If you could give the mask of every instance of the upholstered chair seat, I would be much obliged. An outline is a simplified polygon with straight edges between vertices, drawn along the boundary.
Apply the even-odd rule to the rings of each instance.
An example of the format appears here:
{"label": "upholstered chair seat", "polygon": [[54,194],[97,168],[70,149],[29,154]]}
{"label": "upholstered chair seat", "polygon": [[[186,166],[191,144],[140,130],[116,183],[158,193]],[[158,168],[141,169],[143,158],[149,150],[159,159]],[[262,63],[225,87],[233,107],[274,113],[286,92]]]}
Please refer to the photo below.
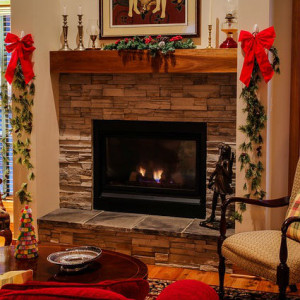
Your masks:
{"label": "upholstered chair seat", "polygon": [[[263,277],[274,282],[277,280],[277,267],[280,263],[279,254],[281,242],[281,231],[269,230],[262,231],[258,231],[238,233],[227,238],[224,242],[222,248],[222,253],[224,257],[233,262],[246,271],[252,274]],[[290,268],[289,283],[290,285],[295,284],[300,282],[300,243],[291,239],[287,238],[288,256],[287,264]]]}

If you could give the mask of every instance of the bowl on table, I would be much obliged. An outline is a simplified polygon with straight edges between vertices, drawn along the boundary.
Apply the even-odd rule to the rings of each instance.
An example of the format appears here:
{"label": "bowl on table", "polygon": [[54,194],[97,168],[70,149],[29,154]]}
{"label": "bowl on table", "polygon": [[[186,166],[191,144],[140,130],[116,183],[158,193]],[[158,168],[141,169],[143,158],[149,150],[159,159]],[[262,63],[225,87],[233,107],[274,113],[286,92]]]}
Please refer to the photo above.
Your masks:
{"label": "bowl on table", "polygon": [[83,246],[81,247],[77,247],[58,252],[53,253],[49,255],[47,259],[49,262],[60,266],[61,271],[70,272],[77,272],[82,270],[88,267],[92,262],[96,260],[101,256],[102,252],[101,248],[90,246]]}

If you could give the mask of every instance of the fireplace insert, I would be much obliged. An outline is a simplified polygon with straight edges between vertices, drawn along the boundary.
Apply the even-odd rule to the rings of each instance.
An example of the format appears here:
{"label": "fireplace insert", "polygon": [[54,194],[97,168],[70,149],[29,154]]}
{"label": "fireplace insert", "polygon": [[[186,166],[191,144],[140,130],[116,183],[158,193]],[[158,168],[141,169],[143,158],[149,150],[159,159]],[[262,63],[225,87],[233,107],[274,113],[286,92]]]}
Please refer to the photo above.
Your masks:
{"label": "fireplace insert", "polygon": [[94,208],[115,211],[131,212],[175,216],[204,218],[206,209],[206,123],[133,121],[93,120],[93,142],[94,180],[93,184],[94,192]]}

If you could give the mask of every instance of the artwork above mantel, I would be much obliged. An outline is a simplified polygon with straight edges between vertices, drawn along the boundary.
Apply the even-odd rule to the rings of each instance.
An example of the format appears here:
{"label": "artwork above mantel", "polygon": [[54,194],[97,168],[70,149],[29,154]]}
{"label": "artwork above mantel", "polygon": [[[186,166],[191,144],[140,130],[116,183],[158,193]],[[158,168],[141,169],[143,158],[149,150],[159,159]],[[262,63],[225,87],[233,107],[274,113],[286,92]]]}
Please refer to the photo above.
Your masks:
{"label": "artwork above mantel", "polygon": [[54,73],[95,73],[99,74],[142,73],[237,73],[237,49],[188,49],[186,50],[177,50],[174,54],[166,56],[158,55],[154,58],[150,56],[149,52],[143,51],[123,51],[121,52],[115,51],[50,51],[50,70]]}

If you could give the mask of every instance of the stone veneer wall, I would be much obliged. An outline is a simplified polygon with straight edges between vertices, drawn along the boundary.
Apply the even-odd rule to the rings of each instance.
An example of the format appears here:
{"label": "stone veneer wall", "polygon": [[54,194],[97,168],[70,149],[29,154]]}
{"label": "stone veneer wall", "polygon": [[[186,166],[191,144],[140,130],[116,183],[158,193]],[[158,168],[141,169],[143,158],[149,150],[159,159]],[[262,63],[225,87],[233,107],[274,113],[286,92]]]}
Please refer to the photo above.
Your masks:
{"label": "stone veneer wall", "polygon": [[[236,74],[115,74],[107,75],[84,74],[61,74],[60,80],[59,118],[60,122],[60,201],[61,207],[78,208],[90,210],[93,206],[92,193],[92,119],[127,120],[207,122],[207,179],[210,175],[218,156],[217,146],[219,142],[225,142],[235,148],[236,130]],[[208,189],[207,194],[207,214],[210,210],[212,194]]]}

